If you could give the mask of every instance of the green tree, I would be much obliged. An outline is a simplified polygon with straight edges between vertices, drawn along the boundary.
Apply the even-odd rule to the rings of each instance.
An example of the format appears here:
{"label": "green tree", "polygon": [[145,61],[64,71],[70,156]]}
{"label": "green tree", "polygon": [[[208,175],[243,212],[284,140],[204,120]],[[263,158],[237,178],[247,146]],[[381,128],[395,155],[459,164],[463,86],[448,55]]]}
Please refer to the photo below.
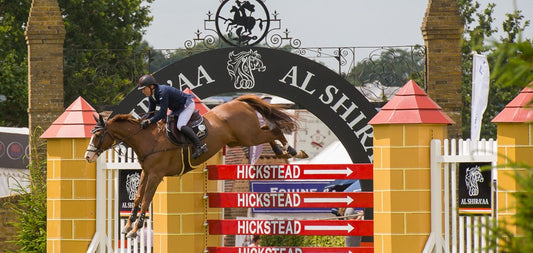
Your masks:
{"label": "green tree", "polygon": [[[190,41],[185,44],[187,44],[185,49],[152,49],[150,52],[150,72],[155,72],[168,65],[178,61],[195,54],[213,49],[229,47],[230,45],[218,38],[212,40],[212,43],[208,43],[204,38],[203,44],[201,41],[194,44],[195,42]],[[146,47],[148,46],[146,42],[143,43],[146,43]]]}
{"label": "green tree", "polygon": [[[522,40],[521,35],[525,27],[529,26],[529,21],[524,21],[519,10],[507,15],[507,19],[503,22],[503,30],[507,33],[505,37],[500,38],[500,42],[492,44],[489,60],[491,65],[491,91],[488,108],[494,107],[493,102],[503,108],[511,99],[515,98],[517,92],[527,85],[531,86],[533,79],[533,42],[530,38]],[[516,200],[513,209],[517,214],[511,219],[507,219],[484,225],[489,233],[484,234],[490,239],[487,249],[505,253],[512,253],[533,252],[533,227],[530,220],[533,215],[533,169],[530,165],[518,162],[510,162],[504,167],[515,168],[514,178],[520,190],[513,194]],[[519,234],[508,230],[511,226],[516,228]],[[499,113],[501,109],[495,112]]]}
{"label": "green tree", "polygon": [[27,94],[27,48],[25,40],[23,28],[27,21],[28,17],[28,11],[30,8],[30,1],[20,1],[0,0],[0,125],[5,126],[27,126],[28,122],[27,111],[27,105],[28,101]]}
{"label": "green tree", "polygon": [[[151,20],[149,4],[155,0],[95,0],[91,1],[71,0],[58,0],[61,12],[65,23],[66,35],[64,46],[64,72],[65,104],[69,106],[78,96],[82,96],[93,105],[110,105],[118,103],[133,87],[134,82],[142,73],[147,72],[148,50],[147,44],[141,47],[142,37]],[[24,30],[26,26],[30,8],[31,0],[12,1],[8,0],[0,0],[0,102],[4,96],[7,100],[0,103],[0,125],[7,126],[27,126],[27,47],[24,36]]]}
{"label": "green tree", "polygon": [[494,67],[492,76],[497,83],[501,83],[503,87],[514,87],[518,86],[520,88],[525,84],[531,84],[533,80],[533,42],[530,38],[529,40],[520,41],[513,43],[502,43],[498,44],[494,56]]}
{"label": "green tree", "polygon": [[83,96],[88,102],[94,105],[110,105],[117,104],[133,87],[134,82],[142,72],[146,72],[148,47],[140,47],[144,30],[151,21],[149,6],[143,3],[150,3],[154,0],[115,0],[111,1],[105,0],[82,1],[76,0],[59,0],[59,3],[67,31],[65,43],[65,73],[64,77],[65,91],[65,104],[70,104],[79,96]]}
{"label": "green tree", "polygon": [[[506,14],[507,18],[501,25],[504,34],[500,39],[499,43],[493,42],[491,38],[498,31],[493,17],[495,4],[489,4],[483,9],[477,0],[458,0],[458,4],[464,25],[462,45],[462,99],[464,105],[462,109],[463,135],[465,138],[470,136],[471,87],[472,85],[472,52],[486,54],[492,71],[496,70],[492,66],[498,61],[505,61],[505,56],[501,56],[501,50],[506,46],[495,46],[501,43],[505,44],[515,42],[521,32],[530,24],[528,20],[524,21],[524,17],[519,10],[510,14]],[[496,138],[496,125],[490,122],[505,106],[509,102],[517,95],[524,84],[516,82],[512,85],[503,85],[501,81],[491,78],[488,102],[487,108],[483,116],[481,134],[481,138]]]}
{"label": "green tree", "polygon": [[387,86],[392,86],[401,87],[411,79],[414,79],[418,84],[423,85],[424,56],[420,47],[416,47],[410,50],[407,50],[399,48],[390,48],[383,50],[380,49],[371,53],[368,58],[361,61],[353,68],[350,71],[346,77],[347,80],[351,81],[354,85],[359,86],[368,83],[378,83]]}

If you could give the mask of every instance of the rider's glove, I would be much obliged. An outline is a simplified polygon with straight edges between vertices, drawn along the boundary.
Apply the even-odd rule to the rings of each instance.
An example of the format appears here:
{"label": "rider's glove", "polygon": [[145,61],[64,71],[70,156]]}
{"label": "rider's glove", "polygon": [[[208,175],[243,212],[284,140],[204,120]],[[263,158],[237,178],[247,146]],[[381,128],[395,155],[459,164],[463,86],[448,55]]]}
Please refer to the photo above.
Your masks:
{"label": "rider's glove", "polygon": [[148,127],[150,123],[151,123],[149,119],[144,119],[146,120],[142,120],[140,123],[141,128],[144,129]]}

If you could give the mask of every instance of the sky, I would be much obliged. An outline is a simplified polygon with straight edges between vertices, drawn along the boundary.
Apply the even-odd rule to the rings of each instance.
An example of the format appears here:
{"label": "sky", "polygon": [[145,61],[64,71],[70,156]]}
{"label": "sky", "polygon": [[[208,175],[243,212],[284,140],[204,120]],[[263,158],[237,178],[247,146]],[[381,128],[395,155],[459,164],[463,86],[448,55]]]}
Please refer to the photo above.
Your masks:
{"label": "sky", "polygon": [[[420,29],[427,6],[428,0],[265,0],[264,2],[270,12],[277,11],[282,22],[281,27],[290,31],[290,36],[300,40],[302,47],[340,47],[397,46],[423,44],[423,40]],[[169,49],[184,48],[184,42],[195,37],[194,32],[199,29],[203,31],[203,20],[207,18],[208,10],[215,14],[221,0],[155,0],[151,5],[151,11],[154,18],[144,37],[154,49]],[[526,19],[533,20],[533,0],[478,0],[484,7],[488,3],[496,2],[495,15],[496,23],[500,24],[505,18],[505,13],[513,12],[514,6],[521,10]],[[533,37],[532,23],[525,33],[527,38]]]}

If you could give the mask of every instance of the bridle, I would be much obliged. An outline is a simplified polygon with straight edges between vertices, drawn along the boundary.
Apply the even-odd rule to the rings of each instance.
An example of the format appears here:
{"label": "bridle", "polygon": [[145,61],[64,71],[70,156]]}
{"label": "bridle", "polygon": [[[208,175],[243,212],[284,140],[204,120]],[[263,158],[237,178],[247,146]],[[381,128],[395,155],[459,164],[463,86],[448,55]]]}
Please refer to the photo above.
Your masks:
{"label": "bridle", "polygon": [[[107,126],[104,122],[104,124],[97,124],[91,132],[92,133],[94,139],[94,134],[99,131],[102,131],[101,136],[100,136],[97,144],[95,146],[91,141],[86,151],[90,152],[94,152],[97,156],[100,156],[105,150],[100,147],[104,144],[103,143],[106,135],[108,135],[114,140],[116,140],[114,144],[110,147],[107,149],[112,149],[116,152],[121,153],[120,150],[116,150],[113,148],[123,143],[127,142],[125,141],[136,135],[142,131],[142,129],[140,129],[136,132],[125,138],[121,140],[121,139],[117,138],[107,131]],[[140,158],[138,158],[142,161],[144,157],[145,157],[152,154],[153,153],[157,153],[162,151],[157,151],[148,154]]]}
{"label": "bridle", "polygon": [[[98,142],[95,146],[91,141],[86,151],[96,153],[97,156],[100,156],[104,151],[101,147],[105,138],[106,135],[110,135],[112,139],[113,137],[109,132],[108,134],[107,129],[105,125],[103,126],[96,125],[94,129],[92,131],[91,129],[91,134],[93,134],[93,138],[94,138],[94,134],[99,131],[103,131],[101,138],[100,136]],[[113,146],[116,145],[115,143]]]}
{"label": "bridle", "polygon": [[[94,134],[99,131],[102,131],[100,138],[95,146],[92,142],[92,138],[86,151],[90,152],[94,152],[98,157],[105,151],[101,147],[103,144],[106,135],[110,135],[113,140],[116,140],[114,144],[108,148],[112,149],[116,146],[120,145],[122,143],[126,143],[126,139],[127,140],[141,132],[143,129],[141,128],[136,132],[122,140],[117,138],[107,131],[107,124],[103,123],[104,124],[97,124],[91,132],[94,139],[95,135]],[[141,162],[147,157],[153,154],[158,153],[165,152],[181,148],[183,147],[176,147],[159,150],[154,150],[156,146],[152,146],[152,151],[138,158]],[[120,149],[118,152],[120,153]]]}

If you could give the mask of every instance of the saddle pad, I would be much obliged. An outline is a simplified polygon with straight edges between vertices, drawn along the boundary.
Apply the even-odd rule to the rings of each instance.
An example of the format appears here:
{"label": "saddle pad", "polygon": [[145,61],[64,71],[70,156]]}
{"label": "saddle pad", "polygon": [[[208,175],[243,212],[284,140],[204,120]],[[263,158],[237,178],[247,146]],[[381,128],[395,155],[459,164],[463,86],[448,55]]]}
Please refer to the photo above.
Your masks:
{"label": "saddle pad", "polygon": [[[168,115],[166,123],[167,136],[172,143],[176,145],[191,144],[191,140],[181,133],[177,128],[177,124],[178,116],[176,115]],[[208,130],[203,118],[204,117],[200,115],[198,110],[195,110],[191,117],[191,118],[187,124],[187,126],[191,127],[200,140],[204,139],[207,136]]]}

